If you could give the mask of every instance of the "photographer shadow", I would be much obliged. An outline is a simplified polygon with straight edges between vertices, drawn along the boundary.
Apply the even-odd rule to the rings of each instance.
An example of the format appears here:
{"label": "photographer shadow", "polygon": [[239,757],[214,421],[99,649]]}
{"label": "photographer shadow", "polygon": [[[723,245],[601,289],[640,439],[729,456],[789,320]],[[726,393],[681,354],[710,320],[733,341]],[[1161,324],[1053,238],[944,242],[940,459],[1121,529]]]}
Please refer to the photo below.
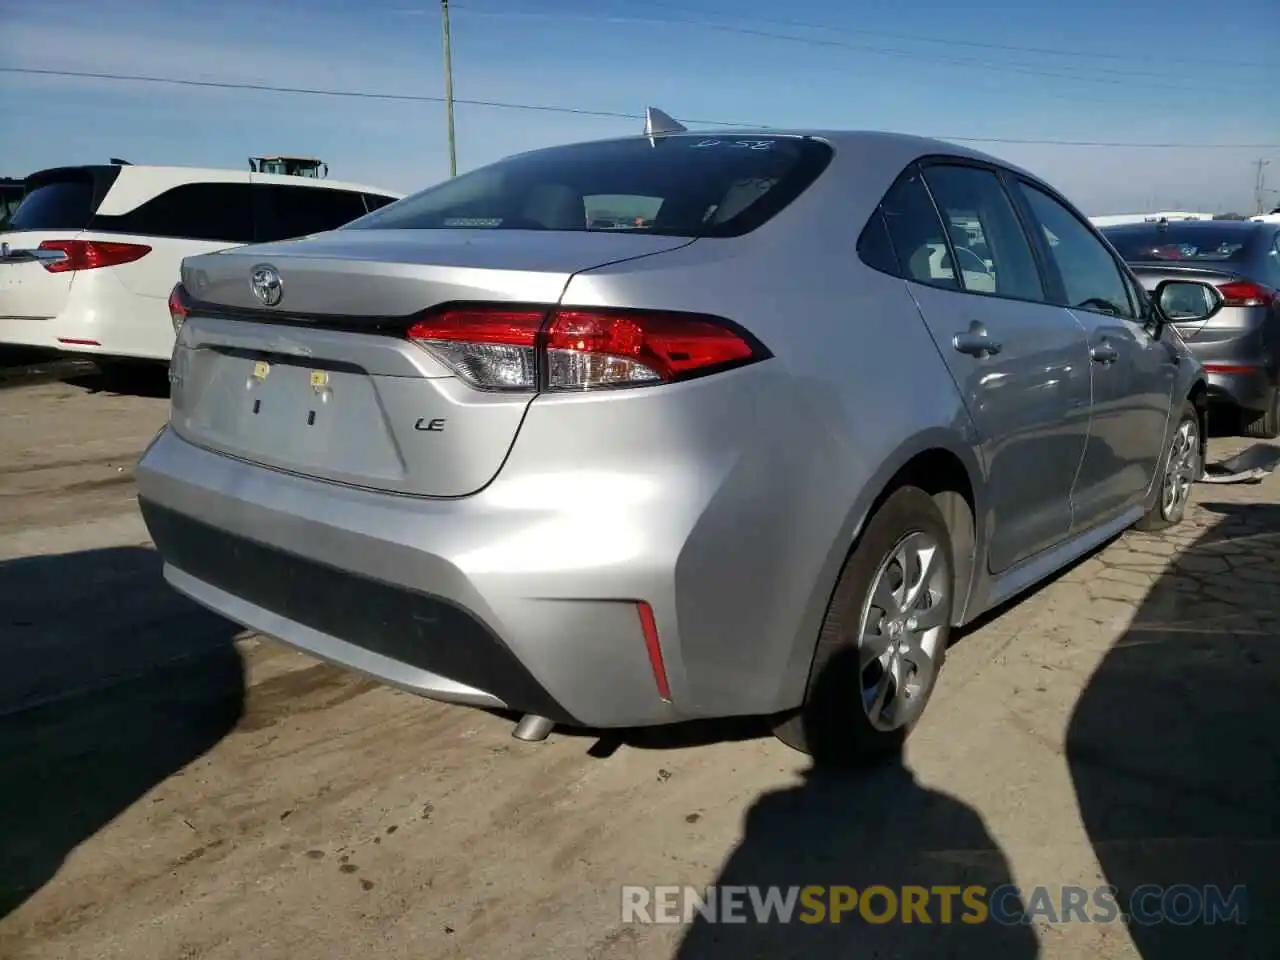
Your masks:
{"label": "photographer shadow", "polygon": [[[747,814],[743,838],[714,881],[722,890],[727,886],[788,889],[823,886],[821,913],[799,900],[789,922],[758,923],[749,895],[742,895],[746,923],[711,922],[695,915],[675,956],[681,960],[802,960],[845,960],[864,957],[935,958],[941,957],[1016,960],[1038,956],[1038,942],[1033,927],[1019,922],[1001,923],[966,902],[962,890],[983,886],[983,903],[996,889],[1014,882],[1006,859],[975,810],[953,797],[922,785],[906,767],[899,752],[864,772],[830,773],[815,768],[805,772],[801,785],[761,796]],[[834,887],[855,888],[858,900],[836,923],[829,910]],[[836,656],[828,664],[818,684],[846,685],[851,664]],[[925,915],[905,916],[903,901],[907,886],[929,891]],[[1012,888],[997,907],[1007,920],[1021,916],[1024,906]],[[950,917],[943,915],[941,888],[952,888]]]}

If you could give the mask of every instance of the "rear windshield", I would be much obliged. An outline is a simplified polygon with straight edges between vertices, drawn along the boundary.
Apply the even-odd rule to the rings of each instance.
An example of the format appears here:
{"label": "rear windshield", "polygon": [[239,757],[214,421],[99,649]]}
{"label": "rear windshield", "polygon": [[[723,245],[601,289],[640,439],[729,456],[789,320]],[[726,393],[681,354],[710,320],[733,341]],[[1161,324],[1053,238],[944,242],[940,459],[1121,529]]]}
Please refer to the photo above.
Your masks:
{"label": "rear windshield", "polygon": [[737,236],[756,228],[784,208],[815,180],[830,161],[831,148],[820,141],[795,137],[716,137],[680,135],[651,142],[642,138],[555,147],[508,158],[413,195],[350,223],[346,229],[465,229],[636,232],[668,236]]}
{"label": "rear windshield", "polygon": [[1249,233],[1236,230],[1222,230],[1207,226],[1182,227],[1172,224],[1162,229],[1156,226],[1137,228],[1116,228],[1102,231],[1125,261],[1132,262],[1180,261],[1204,262],[1244,262],[1247,258],[1247,247],[1252,238]]}
{"label": "rear windshield", "polygon": [[8,226],[12,230],[79,230],[86,227],[94,212],[94,184],[91,177],[58,179],[35,186],[24,198],[13,215]]}

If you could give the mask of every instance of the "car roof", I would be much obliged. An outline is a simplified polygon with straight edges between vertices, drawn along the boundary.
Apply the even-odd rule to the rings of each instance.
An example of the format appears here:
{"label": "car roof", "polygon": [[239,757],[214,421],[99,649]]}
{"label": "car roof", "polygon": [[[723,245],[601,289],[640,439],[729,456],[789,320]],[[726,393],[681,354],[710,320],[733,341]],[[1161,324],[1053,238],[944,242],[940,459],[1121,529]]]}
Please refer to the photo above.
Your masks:
{"label": "car roof", "polygon": [[158,189],[166,189],[183,183],[208,181],[217,182],[249,182],[286,185],[320,189],[337,189],[376,194],[398,198],[404,195],[400,192],[363,184],[329,179],[318,179],[279,174],[260,174],[237,168],[192,167],[175,165],[128,164],[124,165],[73,165],[44,169],[31,174],[27,181],[76,170],[91,171],[120,170],[120,178],[144,180]]}

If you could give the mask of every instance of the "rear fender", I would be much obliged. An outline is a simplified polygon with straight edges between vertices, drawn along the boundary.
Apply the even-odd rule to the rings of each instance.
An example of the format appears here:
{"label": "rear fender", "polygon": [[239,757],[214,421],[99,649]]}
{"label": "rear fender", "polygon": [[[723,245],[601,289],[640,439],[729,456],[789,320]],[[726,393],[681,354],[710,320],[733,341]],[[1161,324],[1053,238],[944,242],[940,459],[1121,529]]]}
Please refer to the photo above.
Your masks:
{"label": "rear fender", "polygon": [[[987,510],[985,471],[980,458],[976,431],[966,412],[961,429],[950,427],[932,427],[915,434],[895,449],[857,493],[841,527],[829,546],[820,577],[816,581],[797,632],[794,638],[782,695],[784,701],[798,705],[803,699],[813,661],[820,630],[845,563],[876,507],[898,485],[896,479],[914,458],[931,451],[944,451],[955,456],[965,469],[974,498],[972,521],[968,545],[956,544],[956,603],[952,618],[954,624],[962,623],[976,582],[975,573],[983,568],[977,559],[986,555],[984,525],[979,520]],[[940,503],[945,515],[948,505]]]}

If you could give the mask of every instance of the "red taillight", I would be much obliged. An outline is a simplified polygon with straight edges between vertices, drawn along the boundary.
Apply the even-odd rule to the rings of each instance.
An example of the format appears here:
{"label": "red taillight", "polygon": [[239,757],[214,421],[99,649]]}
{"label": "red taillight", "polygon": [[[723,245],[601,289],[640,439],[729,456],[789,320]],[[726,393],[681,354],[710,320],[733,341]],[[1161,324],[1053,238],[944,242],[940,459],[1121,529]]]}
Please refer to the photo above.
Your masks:
{"label": "red taillight", "polygon": [[726,321],[711,317],[664,312],[596,309],[513,309],[497,305],[449,309],[420,320],[409,329],[408,337],[426,347],[472,384],[487,389],[538,389],[540,371],[545,371],[542,387],[552,390],[573,390],[666,383],[768,357],[768,352]]}
{"label": "red taillight", "polygon": [[58,251],[65,253],[64,259],[45,263],[44,268],[51,273],[79,271],[120,265],[136,261],[150,252],[152,248],[146,245],[103,241],[63,240],[49,240],[39,243],[39,249]]}
{"label": "red taillight", "polygon": [[1235,281],[1224,284],[1220,284],[1217,288],[1224,298],[1224,306],[1239,307],[1268,306],[1272,303],[1276,295],[1274,291],[1262,285],[1249,281]]}
{"label": "red taillight", "polygon": [[177,332],[187,317],[189,310],[186,302],[184,286],[179,282],[172,290],[168,299],[168,306],[174,331]]}
{"label": "red taillight", "polygon": [[438,313],[415,323],[407,332],[409,338],[427,348],[467,381],[480,388],[526,390],[537,389],[537,340],[547,315],[545,310],[462,308]]}

